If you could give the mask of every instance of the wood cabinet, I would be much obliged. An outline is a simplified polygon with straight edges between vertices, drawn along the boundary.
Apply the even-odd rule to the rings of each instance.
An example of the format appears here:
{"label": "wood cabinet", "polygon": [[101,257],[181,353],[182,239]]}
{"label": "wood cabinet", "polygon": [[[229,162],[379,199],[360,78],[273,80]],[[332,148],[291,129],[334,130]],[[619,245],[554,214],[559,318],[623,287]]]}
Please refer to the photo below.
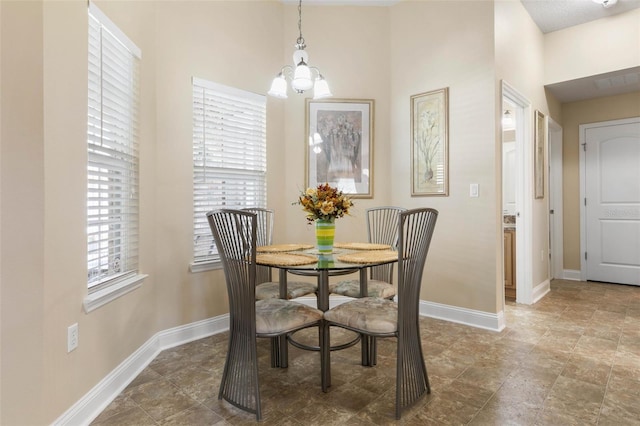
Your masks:
{"label": "wood cabinet", "polygon": [[504,275],[505,297],[511,299],[516,299],[516,264],[515,233],[515,229],[504,229]]}

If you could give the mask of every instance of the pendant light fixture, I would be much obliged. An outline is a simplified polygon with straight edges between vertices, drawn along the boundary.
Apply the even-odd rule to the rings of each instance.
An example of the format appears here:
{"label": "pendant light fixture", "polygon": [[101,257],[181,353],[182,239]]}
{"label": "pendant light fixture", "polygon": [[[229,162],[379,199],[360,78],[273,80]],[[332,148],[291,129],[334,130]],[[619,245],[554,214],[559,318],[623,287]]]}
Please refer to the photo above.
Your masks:
{"label": "pendant light fixture", "polygon": [[[299,0],[298,11],[298,24],[299,34],[295,45],[296,49],[293,55],[293,66],[289,65],[285,65],[274,79],[268,94],[278,98],[287,98],[287,80],[291,80],[291,87],[298,93],[303,93],[313,87],[314,94],[313,99],[319,99],[333,96],[327,82],[316,67],[308,65],[309,56],[305,50],[306,46],[305,41],[302,35],[301,24],[301,6],[302,0]],[[311,75],[315,73],[315,78]]]}
{"label": "pendant light fixture", "polygon": [[511,130],[515,128],[515,123],[510,110],[505,110],[503,114],[502,121],[503,130]]}

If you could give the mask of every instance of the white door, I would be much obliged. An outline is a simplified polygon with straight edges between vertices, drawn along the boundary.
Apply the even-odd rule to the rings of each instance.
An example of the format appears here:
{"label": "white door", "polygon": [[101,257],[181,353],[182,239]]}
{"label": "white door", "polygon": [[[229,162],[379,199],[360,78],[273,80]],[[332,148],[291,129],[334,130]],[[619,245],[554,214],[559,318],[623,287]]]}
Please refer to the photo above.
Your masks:
{"label": "white door", "polygon": [[586,242],[586,266],[587,280],[626,284],[640,285],[640,118],[584,126],[585,153],[585,184],[586,204],[585,208]]}

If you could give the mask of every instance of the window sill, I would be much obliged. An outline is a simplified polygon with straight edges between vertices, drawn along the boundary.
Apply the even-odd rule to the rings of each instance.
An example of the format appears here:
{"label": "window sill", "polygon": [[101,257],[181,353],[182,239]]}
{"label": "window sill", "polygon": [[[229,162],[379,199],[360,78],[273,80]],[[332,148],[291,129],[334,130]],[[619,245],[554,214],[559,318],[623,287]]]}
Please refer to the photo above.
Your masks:
{"label": "window sill", "polygon": [[222,269],[222,263],[219,259],[211,261],[203,262],[194,262],[190,263],[189,268],[191,273],[197,273],[211,270]]}
{"label": "window sill", "polygon": [[132,291],[141,286],[144,279],[149,276],[146,274],[137,274],[118,283],[107,287],[94,293],[89,294],[83,301],[83,305],[85,313],[89,313],[96,309],[122,296],[127,293]]}

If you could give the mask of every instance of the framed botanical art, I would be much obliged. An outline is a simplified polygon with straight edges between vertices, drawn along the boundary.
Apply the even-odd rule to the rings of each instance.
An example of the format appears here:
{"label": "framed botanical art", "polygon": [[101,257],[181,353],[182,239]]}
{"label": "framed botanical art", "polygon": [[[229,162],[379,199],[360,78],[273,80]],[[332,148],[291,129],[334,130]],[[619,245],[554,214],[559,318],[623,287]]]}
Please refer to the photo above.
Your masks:
{"label": "framed botanical art", "polygon": [[306,187],[314,187],[320,184],[328,183],[354,198],[371,198],[373,194],[373,149],[373,130],[374,100],[339,99],[319,100],[306,99],[306,106]]}
{"label": "framed botanical art", "polygon": [[411,196],[448,196],[448,88],[441,89],[411,96]]}
{"label": "framed botanical art", "polygon": [[537,199],[544,198],[544,184],[545,156],[546,124],[545,115],[541,112],[536,110],[535,114],[534,155],[534,175],[535,193],[534,197]]}

